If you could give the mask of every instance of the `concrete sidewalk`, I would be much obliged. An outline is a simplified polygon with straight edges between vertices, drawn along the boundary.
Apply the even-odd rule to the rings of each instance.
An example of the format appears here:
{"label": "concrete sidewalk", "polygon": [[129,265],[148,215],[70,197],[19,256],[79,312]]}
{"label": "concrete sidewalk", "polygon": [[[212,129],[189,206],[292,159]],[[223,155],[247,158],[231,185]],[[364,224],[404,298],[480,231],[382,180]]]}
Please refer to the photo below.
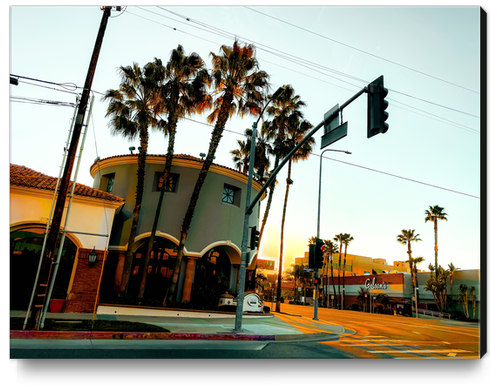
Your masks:
{"label": "concrete sidewalk", "polygon": [[[134,315],[133,310],[121,308],[94,315],[96,320],[114,320],[144,323],[161,326],[170,332],[121,332],[115,331],[107,332],[75,331],[37,331],[27,330],[10,332],[10,339],[119,339],[127,340],[131,339],[182,340],[237,340],[260,341],[318,341],[337,340],[340,334],[344,332],[343,326],[319,324],[313,324],[315,329],[307,333],[301,331],[289,323],[272,314],[244,315],[242,321],[242,331],[235,333],[235,313],[204,312],[185,310],[159,310],[158,315],[144,315],[144,311],[139,310],[143,315]],[[46,318],[52,318],[68,320],[92,320],[92,314],[47,313]],[[11,311],[11,317],[25,317],[25,312]],[[297,316],[298,321],[302,318]]]}

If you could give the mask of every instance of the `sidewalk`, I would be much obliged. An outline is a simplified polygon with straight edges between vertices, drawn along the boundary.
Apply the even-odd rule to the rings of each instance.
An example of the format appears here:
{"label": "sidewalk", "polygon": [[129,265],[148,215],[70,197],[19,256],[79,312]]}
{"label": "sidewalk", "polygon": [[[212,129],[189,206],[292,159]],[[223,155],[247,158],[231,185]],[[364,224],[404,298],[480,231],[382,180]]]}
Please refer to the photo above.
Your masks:
{"label": "sidewalk", "polygon": [[[34,331],[30,330],[10,331],[10,339],[90,339],[127,340],[131,339],[180,340],[237,340],[260,341],[318,341],[337,340],[340,334],[345,331],[342,326],[319,324],[314,324],[315,328],[314,332],[305,333],[299,330],[291,324],[272,314],[243,315],[241,332],[235,332],[235,313],[202,312],[187,310],[158,310],[158,315],[134,315],[132,309],[118,308],[114,310],[106,310],[104,314],[96,314],[95,318],[99,320],[115,320],[145,323],[161,326],[170,332],[122,332],[114,331],[110,332],[98,331]],[[70,320],[92,320],[92,314],[47,313],[46,318],[52,318]],[[25,312],[11,311],[11,317],[25,317]],[[298,321],[303,318],[297,316]]]}

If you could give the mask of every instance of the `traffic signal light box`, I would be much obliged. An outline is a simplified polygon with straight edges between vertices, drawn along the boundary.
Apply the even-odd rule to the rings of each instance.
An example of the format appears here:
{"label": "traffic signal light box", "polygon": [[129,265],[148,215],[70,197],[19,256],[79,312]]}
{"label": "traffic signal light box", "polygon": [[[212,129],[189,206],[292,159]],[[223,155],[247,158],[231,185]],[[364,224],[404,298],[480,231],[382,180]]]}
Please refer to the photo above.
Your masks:
{"label": "traffic signal light box", "polygon": [[368,119],[367,138],[370,138],[380,133],[387,133],[389,126],[386,122],[389,115],[386,110],[389,104],[385,99],[389,91],[384,86],[384,79],[382,75],[380,77],[368,85]]}
{"label": "traffic signal light box", "polygon": [[309,246],[309,250],[308,267],[311,268],[322,268],[323,264],[323,250],[324,240],[320,239],[317,238],[315,244],[310,244]]}
{"label": "traffic signal light box", "polygon": [[259,237],[260,233],[257,229],[255,225],[254,227],[251,227],[251,232],[249,242],[249,248],[252,250],[256,249],[259,243]]}

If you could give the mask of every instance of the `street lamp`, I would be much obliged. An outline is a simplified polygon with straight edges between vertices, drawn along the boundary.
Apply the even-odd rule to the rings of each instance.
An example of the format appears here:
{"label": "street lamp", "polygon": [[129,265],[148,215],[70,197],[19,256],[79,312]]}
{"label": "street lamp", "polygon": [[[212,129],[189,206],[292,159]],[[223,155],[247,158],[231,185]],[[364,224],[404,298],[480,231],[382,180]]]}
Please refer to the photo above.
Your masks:
{"label": "street lamp", "polygon": [[[322,173],[322,164],[323,154],[328,151],[339,152],[347,154],[353,154],[349,151],[344,150],[328,149],[324,149],[320,156],[319,179],[318,207],[317,220],[317,239],[320,238],[320,219],[321,197],[321,189],[322,183],[321,185]],[[318,320],[318,287],[315,288],[314,307],[314,313],[313,320]],[[315,277],[318,277],[318,269],[315,269]],[[328,293],[329,281],[327,287],[327,300],[328,298]],[[328,271],[327,273],[327,279],[328,277]]]}
{"label": "street lamp", "polygon": [[238,287],[237,302],[234,332],[242,332],[243,303],[244,299],[245,275],[249,252],[247,252],[248,245],[249,221],[249,209],[251,198],[251,190],[252,186],[255,157],[255,145],[257,125],[270,102],[276,99],[286,90],[286,86],[282,86],[271,96],[262,110],[257,120],[252,124],[252,133],[250,155],[249,162],[248,179],[246,197],[245,213],[242,237],[241,254]]}

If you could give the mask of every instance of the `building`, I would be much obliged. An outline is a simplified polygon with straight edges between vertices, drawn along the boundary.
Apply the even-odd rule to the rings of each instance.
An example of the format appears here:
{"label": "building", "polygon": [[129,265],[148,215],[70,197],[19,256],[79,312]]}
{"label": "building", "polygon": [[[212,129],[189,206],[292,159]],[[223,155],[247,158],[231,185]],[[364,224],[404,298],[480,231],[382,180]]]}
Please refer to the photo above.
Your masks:
{"label": "building", "polygon": [[[410,273],[391,273],[389,274],[375,274],[360,276],[348,276],[344,279],[340,277],[329,278],[328,282],[324,281],[322,292],[329,300],[329,305],[342,304],[341,298],[344,298],[343,308],[377,312],[400,313],[412,316],[416,313],[414,299],[414,291]],[[475,287],[475,303],[470,305],[472,316],[475,307],[475,319],[480,318],[480,270],[461,270],[455,272],[452,282],[448,279],[447,288],[447,294],[449,302],[448,311],[457,316],[463,314],[463,306],[458,301],[460,292],[459,286],[464,283],[468,288]],[[424,289],[426,283],[430,276],[430,272],[422,272],[417,274],[418,282],[418,293],[419,301],[417,305],[417,313],[426,314],[425,310],[432,311],[438,310],[431,292]]]}
{"label": "building", "polygon": [[[392,264],[387,263],[386,259],[374,258],[356,255],[347,254],[345,264],[345,276],[354,276],[374,274],[405,272],[411,272],[407,262],[396,261]],[[328,265],[325,265],[325,269],[328,269],[328,274],[331,275],[331,268],[333,268],[334,276],[339,275],[339,253],[334,253]],[[303,257],[295,257],[295,264],[302,264],[308,267],[308,258],[309,252],[305,251]],[[342,253],[340,267],[340,275],[343,275],[344,255]]]}
{"label": "building", "polygon": [[[52,298],[66,299],[65,312],[93,312],[104,259],[115,213],[125,203],[123,198],[80,184],[76,184],[67,224],[65,211],[60,227],[66,234]],[[54,198],[54,193],[58,179],[19,165],[10,164],[10,308],[14,310],[27,310],[32,292],[47,224]],[[88,255],[95,249],[99,260],[92,267],[88,262]],[[69,192],[73,189],[70,183]]]}
{"label": "building", "polygon": [[[233,294],[237,289],[247,185],[247,175],[230,168],[213,164],[209,171],[202,189],[185,245],[183,263],[177,285],[177,301],[192,302],[193,297],[204,297],[210,286],[221,286]],[[157,226],[156,239],[148,270],[145,298],[161,305],[170,283],[175,265],[177,247],[180,239],[181,225],[203,161],[196,157],[174,154],[169,181],[166,187],[160,218]],[[109,157],[95,162],[90,169],[94,182],[93,187],[124,198],[125,204],[116,214],[109,244],[109,253],[101,290],[101,301],[110,302],[114,287],[120,284],[134,208],[137,173],[137,154]],[[135,237],[136,251],[127,292],[128,297],[137,296],[141,274],[140,267],[145,256],[162,184],[163,173],[166,159],[165,155],[148,155],[146,160],[145,181],[142,205]],[[259,209],[258,204],[250,216],[249,227],[258,225]],[[251,256],[249,267],[248,282],[252,282],[257,257]],[[252,187],[252,197],[257,194],[263,185],[254,179]]]}

